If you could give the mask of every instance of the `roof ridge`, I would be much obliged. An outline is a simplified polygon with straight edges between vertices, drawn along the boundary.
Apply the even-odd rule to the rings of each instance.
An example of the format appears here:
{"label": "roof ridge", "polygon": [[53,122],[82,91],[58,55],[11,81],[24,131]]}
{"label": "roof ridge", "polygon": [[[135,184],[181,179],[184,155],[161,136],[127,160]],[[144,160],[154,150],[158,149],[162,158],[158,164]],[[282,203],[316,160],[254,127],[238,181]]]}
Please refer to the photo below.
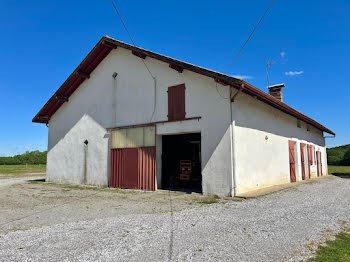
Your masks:
{"label": "roof ridge", "polygon": [[[168,63],[172,69],[180,71],[187,70],[213,78],[214,80],[223,85],[229,85],[235,88],[240,89],[242,82],[246,87],[241,91],[261,101],[301,120],[321,130],[330,134],[335,135],[334,132],[312,119],[286,104],[280,101],[269,94],[245,81],[226,74],[199,66],[180,60],[135,46],[113,38],[107,35],[104,35],[68,78],[35,116],[32,121],[40,123],[48,123],[51,117],[69,97],[80,85],[86,78],[89,78],[90,74],[109,53],[118,46],[132,51],[141,53],[145,57],[149,57]],[[172,63],[175,67],[171,67]]]}

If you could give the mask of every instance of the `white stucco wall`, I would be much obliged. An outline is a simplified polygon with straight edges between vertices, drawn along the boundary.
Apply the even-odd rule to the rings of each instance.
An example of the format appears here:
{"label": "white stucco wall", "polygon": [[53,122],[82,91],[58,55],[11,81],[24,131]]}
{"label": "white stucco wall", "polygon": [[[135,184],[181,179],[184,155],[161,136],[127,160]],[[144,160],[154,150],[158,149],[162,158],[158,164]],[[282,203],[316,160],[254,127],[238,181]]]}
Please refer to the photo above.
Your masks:
{"label": "white stucco wall", "polygon": [[[245,94],[240,94],[234,102],[232,111],[234,120],[234,151],[235,161],[234,168],[235,172],[236,190],[237,195],[250,191],[270,186],[286,183],[290,183],[289,158],[289,148],[288,141],[292,140],[296,142],[296,167],[297,181],[302,179],[301,172],[300,143],[313,144],[316,150],[322,151],[323,165],[323,174],[327,173],[325,142],[322,131],[310,126],[310,131],[307,131],[307,125],[302,122],[300,129],[297,125],[297,119],[278,110],[256,99]],[[313,172],[312,177],[317,176],[316,171],[316,165],[310,168]],[[307,171],[306,176],[308,177]]]}
{"label": "white stucco wall", "polygon": [[[232,174],[230,164],[230,101],[222,98],[218,93],[213,79],[187,71],[180,73],[170,68],[168,64],[148,57],[145,60],[156,80],[156,106],[153,116],[154,104],[154,82],[148,73],[140,58],[133,55],[127,50],[120,47],[111,52],[91,74],[87,80],[74,92],[67,102],[54,114],[49,123],[48,163],[47,176],[49,181],[69,183],[81,183],[83,170],[82,152],[85,139],[89,139],[87,165],[87,184],[102,185],[107,185],[108,177],[108,137],[107,127],[116,127],[141,124],[158,121],[166,121],[168,112],[167,99],[167,90],[169,86],[185,83],[186,87],[186,117],[202,117],[198,120],[185,121],[181,123],[169,123],[157,125],[157,145],[161,140],[161,135],[189,132],[201,132],[202,142],[202,185],[204,194],[217,194],[223,196],[230,195],[232,187],[231,180]],[[157,184],[160,185],[160,164],[161,148],[157,148]],[[218,85],[218,90],[222,96],[229,97],[229,88]],[[118,72],[117,78],[113,80],[112,73]]]}
{"label": "white stucco wall", "polygon": [[[305,123],[302,123],[302,128],[298,128],[296,119],[242,93],[236,99],[232,105],[233,125],[232,134],[234,138],[232,155],[231,151],[230,126],[231,121],[229,100],[222,97],[229,97],[229,88],[216,84],[213,79],[184,70],[183,74],[169,68],[169,64],[147,57],[145,60],[156,80],[156,85],[139,57],[132,55],[130,51],[119,47],[110,53],[72,95],[69,99],[52,117],[49,123],[47,180],[55,182],[99,185],[104,186],[108,185],[109,175],[109,134],[106,128],[142,124],[159,121],[166,121],[168,112],[167,100],[167,90],[169,86],[186,83],[186,118],[202,117],[197,120],[156,124],[157,186],[161,186],[161,173],[162,135],[201,132],[202,166],[202,185],[203,193],[224,196],[230,196],[235,185],[237,194],[264,187],[284,183],[290,183],[289,170],[288,140],[295,140],[297,155],[297,180],[301,180],[300,149],[300,142],[316,145],[316,150],[322,151],[323,165],[323,174],[327,173],[325,145],[322,132],[312,127],[307,132]],[[115,72],[119,73],[115,79],[111,76]],[[83,145],[85,140],[89,141],[88,146]],[[154,95],[156,86],[156,108]],[[231,170],[231,160],[235,168]],[[235,175],[235,184],[233,180],[233,171]]]}
{"label": "white stucco wall", "polygon": [[[108,184],[108,175],[107,171],[108,167],[107,163],[108,157],[108,136],[106,136],[106,130],[95,121],[89,115],[83,115],[75,125],[53,146],[52,141],[52,136],[56,133],[52,132],[57,129],[61,131],[60,126],[56,126],[59,122],[55,121],[51,122],[49,132],[49,146],[51,146],[48,152],[47,159],[47,181],[54,182],[80,184],[87,184],[105,186]],[[89,142],[86,146],[84,142],[86,140]]]}

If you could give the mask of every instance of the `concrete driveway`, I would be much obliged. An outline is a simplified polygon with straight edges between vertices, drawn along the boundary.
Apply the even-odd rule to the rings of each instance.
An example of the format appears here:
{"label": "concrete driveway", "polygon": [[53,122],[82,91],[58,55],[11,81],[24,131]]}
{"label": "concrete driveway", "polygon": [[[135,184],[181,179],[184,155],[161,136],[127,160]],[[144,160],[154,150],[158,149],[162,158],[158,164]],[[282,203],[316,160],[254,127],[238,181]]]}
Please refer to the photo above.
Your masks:
{"label": "concrete driveway", "polygon": [[319,243],[331,237],[343,227],[347,227],[350,220],[350,180],[337,177],[329,177],[253,199],[239,201],[225,200],[216,201],[199,196],[164,191],[155,193],[111,190],[96,190],[23,182],[0,188],[0,261],[303,261],[312,255],[315,248]]}

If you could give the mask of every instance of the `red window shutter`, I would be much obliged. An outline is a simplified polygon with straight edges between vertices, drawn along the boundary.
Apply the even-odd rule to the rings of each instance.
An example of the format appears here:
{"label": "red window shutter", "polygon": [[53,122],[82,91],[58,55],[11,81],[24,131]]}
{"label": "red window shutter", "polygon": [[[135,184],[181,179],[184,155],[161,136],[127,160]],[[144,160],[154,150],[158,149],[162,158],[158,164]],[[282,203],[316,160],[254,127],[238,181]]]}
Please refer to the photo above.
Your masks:
{"label": "red window shutter", "polygon": [[312,165],[313,164],[313,160],[312,147],[311,145],[307,145],[308,153],[308,157],[309,165]]}
{"label": "red window shutter", "polygon": [[289,150],[290,168],[290,181],[292,182],[296,182],[296,177],[295,156],[295,150],[294,141],[289,140]]}
{"label": "red window shutter", "polygon": [[312,164],[314,162],[313,157],[313,146],[310,145],[310,158]]}
{"label": "red window shutter", "polygon": [[185,84],[180,84],[182,85],[172,86],[168,88],[168,119],[169,121],[176,120],[181,120],[185,119],[186,112],[185,111]]}
{"label": "red window shutter", "polygon": [[305,164],[304,149],[304,143],[300,143],[300,147],[301,159],[302,175],[302,180],[305,180]]}

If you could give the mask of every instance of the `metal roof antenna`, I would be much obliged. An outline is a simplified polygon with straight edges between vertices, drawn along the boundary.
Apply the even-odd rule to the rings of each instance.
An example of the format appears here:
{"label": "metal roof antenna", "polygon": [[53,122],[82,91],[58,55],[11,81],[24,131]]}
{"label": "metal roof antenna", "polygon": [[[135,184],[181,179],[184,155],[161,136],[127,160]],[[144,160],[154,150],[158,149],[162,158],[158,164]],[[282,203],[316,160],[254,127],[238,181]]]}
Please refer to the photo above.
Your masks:
{"label": "metal roof antenna", "polygon": [[267,80],[267,87],[268,89],[270,85],[269,82],[269,71],[268,71],[270,67],[274,64],[278,64],[278,62],[276,61],[274,62],[268,61],[266,65]]}

